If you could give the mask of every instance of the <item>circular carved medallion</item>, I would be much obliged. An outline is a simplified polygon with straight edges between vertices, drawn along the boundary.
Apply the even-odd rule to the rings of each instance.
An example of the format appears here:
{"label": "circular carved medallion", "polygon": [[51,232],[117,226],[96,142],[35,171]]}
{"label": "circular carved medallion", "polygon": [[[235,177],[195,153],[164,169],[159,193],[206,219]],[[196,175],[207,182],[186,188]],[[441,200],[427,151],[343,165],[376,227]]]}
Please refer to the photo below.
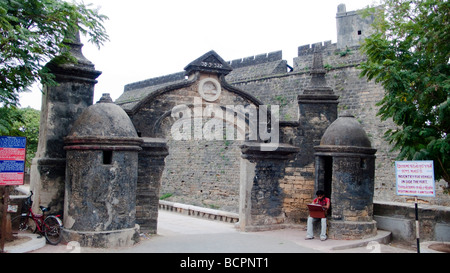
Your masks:
{"label": "circular carved medallion", "polygon": [[215,79],[211,78],[208,78],[201,80],[199,84],[199,93],[202,98],[207,101],[210,102],[216,101],[220,96],[221,94],[221,86],[219,82]]}

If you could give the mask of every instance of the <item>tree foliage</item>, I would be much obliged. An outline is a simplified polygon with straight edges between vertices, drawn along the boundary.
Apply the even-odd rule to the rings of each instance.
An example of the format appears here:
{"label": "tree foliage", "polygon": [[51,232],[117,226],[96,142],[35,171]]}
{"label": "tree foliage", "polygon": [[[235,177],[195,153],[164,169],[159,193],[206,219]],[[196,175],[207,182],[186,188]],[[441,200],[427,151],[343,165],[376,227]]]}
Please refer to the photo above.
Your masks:
{"label": "tree foliage", "polygon": [[19,93],[27,91],[28,87],[39,80],[44,84],[55,85],[54,78],[45,66],[48,61],[56,59],[60,62],[75,61],[68,53],[66,42],[78,31],[89,37],[89,41],[99,47],[109,39],[102,24],[107,17],[99,14],[97,10],[91,9],[87,6],[75,2],[71,3],[59,0],[0,0],[0,134],[7,135],[16,135],[18,132],[15,127],[22,118],[21,112],[17,108],[19,104]]}
{"label": "tree foliage", "polygon": [[31,166],[31,161],[35,156],[38,146],[39,137],[40,115],[40,111],[29,107],[21,109],[14,108],[9,111],[11,119],[12,126],[9,130],[8,135],[13,136],[19,136],[27,138],[27,148],[26,165],[27,167]]}
{"label": "tree foliage", "polygon": [[368,59],[360,65],[362,70],[361,75],[382,84],[385,90],[385,96],[379,103],[380,108],[378,114],[382,120],[392,119],[399,128],[386,131],[385,137],[393,145],[393,149],[399,152],[397,160],[433,160],[435,167],[435,177],[450,182],[450,140],[449,136],[450,122],[450,66],[449,62],[450,54],[450,5],[448,0],[384,0],[381,7],[368,9],[368,13],[376,13],[376,20],[374,24],[375,32],[372,36],[366,39],[362,47]]}
{"label": "tree foliage", "polygon": [[[69,54],[67,50],[63,50],[68,47],[63,42],[70,41],[70,37],[74,37],[74,33],[80,32],[88,37],[90,42],[99,47],[109,39],[102,24],[107,17],[99,14],[97,10],[91,9],[86,5],[74,2],[70,3],[59,0],[0,0],[0,107],[4,108],[3,113],[19,105],[19,93],[24,91],[39,79],[44,84],[55,85],[54,76],[45,68],[45,64],[49,61],[56,58],[61,62],[75,61]],[[0,126],[7,121],[2,114],[0,118]]]}

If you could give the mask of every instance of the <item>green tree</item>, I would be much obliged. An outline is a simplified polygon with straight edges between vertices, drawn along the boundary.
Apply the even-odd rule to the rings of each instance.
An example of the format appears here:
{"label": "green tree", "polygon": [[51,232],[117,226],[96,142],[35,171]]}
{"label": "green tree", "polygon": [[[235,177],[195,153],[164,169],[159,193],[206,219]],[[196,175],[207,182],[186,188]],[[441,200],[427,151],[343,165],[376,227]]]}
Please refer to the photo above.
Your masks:
{"label": "green tree", "polygon": [[39,80],[44,84],[55,85],[54,77],[44,65],[49,61],[55,59],[62,63],[76,60],[70,55],[64,42],[70,42],[70,37],[74,37],[74,33],[80,32],[89,38],[89,42],[99,47],[109,38],[102,23],[108,18],[99,14],[98,10],[92,9],[87,5],[74,2],[70,3],[59,0],[0,0],[0,107],[3,108],[0,118],[0,126],[6,128],[12,126],[5,114],[19,105],[19,93],[24,92],[35,82]]}
{"label": "green tree", "polygon": [[3,135],[9,135],[10,131],[11,131],[13,126],[13,122],[18,119],[17,114],[17,107],[11,106],[7,106],[9,107],[0,107],[0,136]]}
{"label": "green tree", "polygon": [[386,131],[385,137],[393,146],[393,150],[398,151],[398,160],[433,160],[435,167],[435,176],[437,180],[441,178],[450,183],[450,141],[449,137],[450,121],[450,67],[449,63],[450,53],[450,5],[448,0],[384,0],[380,8],[367,9],[367,13],[376,13],[376,20],[374,24],[375,33],[365,41],[362,47],[368,59],[360,65],[362,70],[361,75],[382,84],[385,90],[384,98],[379,102],[380,109],[378,113],[382,120],[392,119],[399,128]]}
{"label": "green tree", "polygon": [[9,136],[18,136],[27,137],[27,148],[26,165],[30,168],[32,160],[35,156],[37,150],[39,137],[40,115],[40,111],[29,107],[27,108],[19,109],[15,109],[11,111],[13,119],[12,122],[13,123],[11,128],[9,131]]}

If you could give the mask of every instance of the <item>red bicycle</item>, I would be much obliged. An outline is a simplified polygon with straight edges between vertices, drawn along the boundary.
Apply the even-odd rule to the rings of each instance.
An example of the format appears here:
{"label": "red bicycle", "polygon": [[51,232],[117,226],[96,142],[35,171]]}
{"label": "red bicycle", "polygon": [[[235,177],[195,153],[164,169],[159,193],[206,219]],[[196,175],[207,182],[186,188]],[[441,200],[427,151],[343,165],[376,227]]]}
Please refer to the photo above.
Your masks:
{"label": "red bicycle", "polygon": [[15,217],[11,220],[13,229],[13,233],[15,230],[16,232],[30,230],[34,233],[38,232],[42,235],[44,235],[48,243],[52,245],[56,245],[60,243],[62,239],[61,231],[62,229],[62,221],[59,219],[60,215],[50,215],[45,218],[45,213],[51,209],[41,206],[40,208],[44,214],[34,214],[32,210],[32,202],[31,198],[33,194],[32,190],[30,196],[25,200],[24,204],[27,212],[22,214]]}

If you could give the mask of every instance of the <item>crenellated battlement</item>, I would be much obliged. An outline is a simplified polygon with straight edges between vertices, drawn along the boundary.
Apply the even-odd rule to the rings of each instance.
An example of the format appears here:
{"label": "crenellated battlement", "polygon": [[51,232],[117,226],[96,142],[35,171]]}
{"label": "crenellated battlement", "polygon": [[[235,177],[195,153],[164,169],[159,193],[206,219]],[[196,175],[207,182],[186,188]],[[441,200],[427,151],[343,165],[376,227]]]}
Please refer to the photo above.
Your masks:
{"label": "crenellated battlement", "polygon": [[125,85],[124,89],[124,93],[125,92],[146,87],[151,86],[159,85],[177,81],[180,81],[185,79],[185,72],[183,71],[184,72],[180,72],[167,75],[149,79]]}
{"label": "crenellated battlement", "polygon": [[337,43],[333,43],[330,41],[326,41],[317,43],[305,45],[298,47],[298,57],[294,58],[294,63],[293,65],[294,71],[308,71],[312,67],[312,63],[314,52],[317,47],[320,47],[323,57],[324,66],[325,64],[328,69],[333,69],[345,67],[350,66],[356,66],[360,63],[366,58],[364,54],[360,51],[360,45],[347,46],[344,48],[339,48]]}
{"label": "crenellated battlement", "polygon": [[282,59],[282,50],[278,51],[252,56],[240,59],[233,60],[229,62],[233,69],[238,68],[249,66],[266,63],[283,60]]}
{"label": "crenellated battlement", "polygon": [[321,47],[323,51],[324,50],[335,50],[336,48],[336,44],[333,44],[331,40],[327,40],[329,41],[320,42],[312,44],[303,45],[298,47],[298,56],[303,56],[313,54],[316,47]]}

